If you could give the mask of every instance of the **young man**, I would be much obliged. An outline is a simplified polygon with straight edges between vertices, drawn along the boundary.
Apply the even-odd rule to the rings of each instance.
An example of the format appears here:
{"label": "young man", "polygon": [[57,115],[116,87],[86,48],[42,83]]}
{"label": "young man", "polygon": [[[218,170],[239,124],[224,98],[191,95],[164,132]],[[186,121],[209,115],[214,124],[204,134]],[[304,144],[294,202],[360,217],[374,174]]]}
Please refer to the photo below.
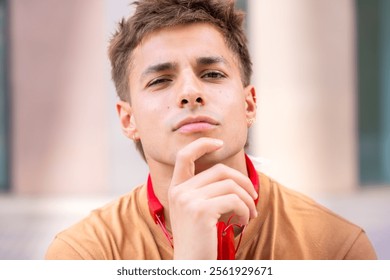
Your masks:
{"label": "young man", "polygon": [[244,152],[248,131],[256,116],[256,90],[250,83],[251,63],[242,26],[243,14],[235,9],[233,1],[191,0],[144,0],[136,2],[137,7],[134,15],[121,23],[111,42],[109,53],[112,65],[112,75],[120,98],[117,109],[124,134],[135,142],[149,166],[150,175],[146,183],[103,208],[93,211],[89,217],[57,235],[46,255],[47,259],[280,259],[375,259],[376,255],[364,231],[302,195],[285,188],[263,174],[257,172]]}

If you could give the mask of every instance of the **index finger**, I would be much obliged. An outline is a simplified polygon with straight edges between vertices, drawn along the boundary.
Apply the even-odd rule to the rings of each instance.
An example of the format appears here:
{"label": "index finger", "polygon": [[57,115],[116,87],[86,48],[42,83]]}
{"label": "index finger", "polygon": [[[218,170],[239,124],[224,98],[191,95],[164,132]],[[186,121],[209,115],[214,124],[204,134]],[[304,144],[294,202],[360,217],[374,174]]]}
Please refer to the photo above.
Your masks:
{"label": "index finger", "polygon": [[172,186],[178,185],[191,178],[195,175],[195,161],[204,155],[212,152],[217,150],[222,147],[223,141],[218,139],[212,138],[208,138],[204,137],[196,140],[190,143],[177,153],[175,165],[172,178],[171,185]]}

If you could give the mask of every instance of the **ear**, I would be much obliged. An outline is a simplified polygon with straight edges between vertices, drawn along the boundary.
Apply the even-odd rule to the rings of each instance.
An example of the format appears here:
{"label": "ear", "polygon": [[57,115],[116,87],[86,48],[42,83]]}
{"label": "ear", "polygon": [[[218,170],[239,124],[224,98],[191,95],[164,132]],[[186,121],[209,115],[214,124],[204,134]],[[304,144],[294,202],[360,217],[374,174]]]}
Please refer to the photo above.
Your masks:
{"label": "ear", "polygon": [[254,122],[256,118],[257,107],[256,100],[256,93],[255,89],[253,85],[249,85],[244,89],[245,95],[245,100],[246,116],[248,124],[248,127],[250,127]]}
{"label": "ear", "polygon": [[125,136],[135,141],[139,140],[139,137],[137,128],[134,116],[132,110],[132,109],[129,103],[124,101],[118,101],[116,105],[117,112],[120,120],[122,130]]}

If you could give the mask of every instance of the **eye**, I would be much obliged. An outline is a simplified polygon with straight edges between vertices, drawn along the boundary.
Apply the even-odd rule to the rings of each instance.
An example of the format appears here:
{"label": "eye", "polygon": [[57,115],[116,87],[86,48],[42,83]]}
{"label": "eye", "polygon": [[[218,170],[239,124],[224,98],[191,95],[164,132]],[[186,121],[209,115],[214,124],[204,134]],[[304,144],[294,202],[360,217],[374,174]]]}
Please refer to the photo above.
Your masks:
{"label": "eye", "polygon": [[207,79],[219,79],[226,78],[226,75],[223,73],[219,71],[208,71],[205,73],[200,77]]}
{"label": "eye", "polygon": [[167,77],[158,77],[160,78],[156,78],[150,81],[147,85],[147,87],[157,86],[158,85],[162,85],[164,84],[172,81],[173,80]]}

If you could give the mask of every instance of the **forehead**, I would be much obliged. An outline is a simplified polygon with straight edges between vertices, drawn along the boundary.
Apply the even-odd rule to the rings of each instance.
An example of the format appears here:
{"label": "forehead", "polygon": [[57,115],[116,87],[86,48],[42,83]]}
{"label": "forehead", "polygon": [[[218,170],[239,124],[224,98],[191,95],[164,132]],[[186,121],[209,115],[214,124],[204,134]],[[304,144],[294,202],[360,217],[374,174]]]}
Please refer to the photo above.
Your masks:
{"label": "forehead", "polygon": [[179,60],[185,58],[207,56],[221,56],[228,60],[233,60],[235,56],[227,46],[226,42],[220,31],[211,24],[203,23],[188,24],[165,28],[152,32],[144,37],[137,47],[133,50],[132,59],[131,72],[142,66],[147,67],[147,64],[154,63],[164,62],[168,60]]}

